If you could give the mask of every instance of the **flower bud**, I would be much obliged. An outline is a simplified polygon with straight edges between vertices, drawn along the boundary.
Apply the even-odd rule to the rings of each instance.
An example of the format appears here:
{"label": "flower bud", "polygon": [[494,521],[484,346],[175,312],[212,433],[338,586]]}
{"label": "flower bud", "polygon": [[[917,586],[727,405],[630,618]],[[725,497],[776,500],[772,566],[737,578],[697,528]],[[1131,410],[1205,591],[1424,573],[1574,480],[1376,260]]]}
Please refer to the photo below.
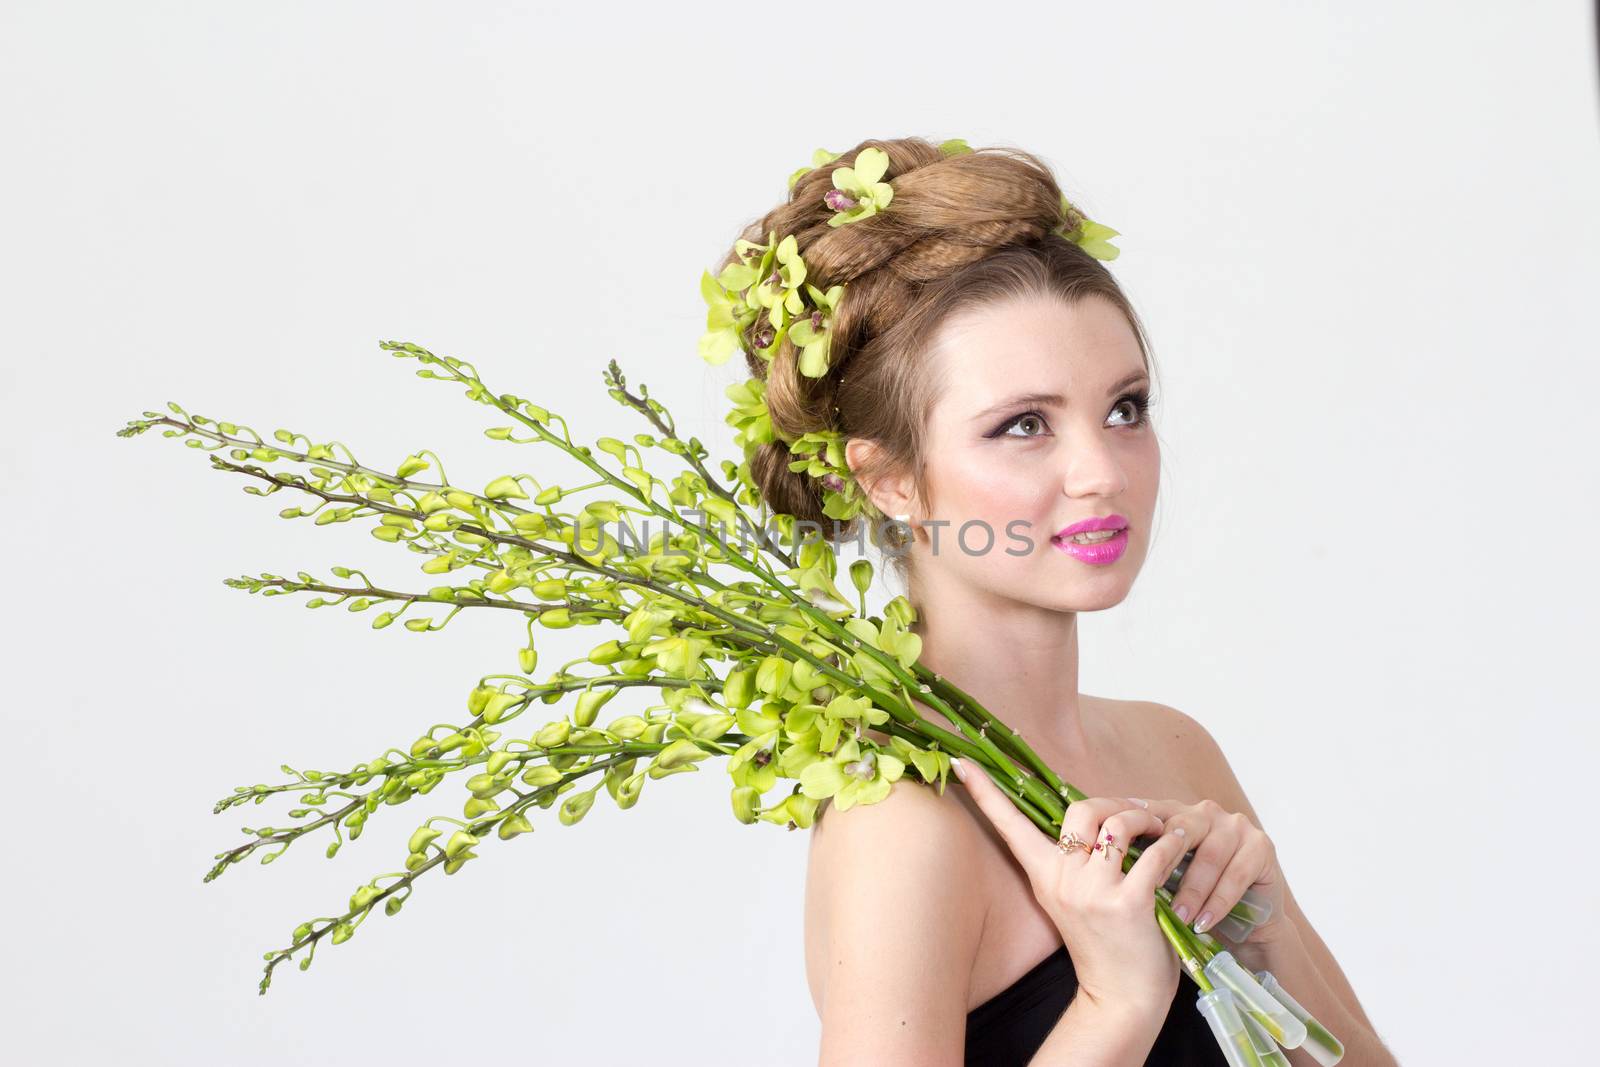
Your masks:
{"label": "flower bud", "polygon": [[335,925],[331,939],[333,944],[339,944],[349,939],[354,934],[354,926],[348,922],[341,921]]}
{"label": "flower bud", "polygon": [[514,754],[504,750],[499,750],[491,754],[485,765],[487,772],[493,775],[498,775],[508,763],[514,759]]}
{"label": "flower bud", "polygon": [[558,746],[564,743],[568,738],[571,728],[570,722],[564,719],[550,722],[533,737],[533,744],[542,748],[549,748]]}
{"label": "flower bud", "polygon": [[497,829],[497,836],[502,840],[507,840],[519,834],[533,831],[534,827],[525,816],[520,813],[513,813],[501,821]]}
{"label": "flower bud", "polygon": [[760,799],[760,793],[752,786],[738,786],[733,789],[731,795],[731,801],[734,814],[737,820],[744,824],[750,824],[756,821],[756,814]]}
{"label": "flower bud", "polygon": [[728,732],[735,722],[735,716],[724,713],[716,713],[703,716],[691,727],[689,732],[693,737],[704,740],[716,740]]}
{"label": "flower bud", "polygon": [[521,776],[521,781],[529,786],[540,787],[551,785],[561,780],[562,775],[559,770],[547,764],[541,764],[528,767]]}
{"label": "flower bud", "polygon": [[488,772],[483,772],[470,777],[465,784],[468,790],[478,797],[491,797],[506,788],[509,783],[496,775]]}
{"label": "flower bud", "polygon": [[512,526],[521,536],[535,538],[543,536],[548,531],[548,524],[546,518],[542,514],[532,512],[516,516],[512,521]]}
{"label": "flower bud", "polygon": [[609,665],[631,657],[619,640],[612,639],[592,648],[587,657],[588,661],[600,665]]}
{"label": "flower bud", "polygon": [[385,912],[387,916],[392,916],[398,913],[401,909],[404,903],[404,897],[396,895],[390,897],[385,903]]}
{"label": "flower bud", "polygon": [[645,719],[637,715],[627,715],[619,718],[610,723],[606,729],[611,734],[621,740],[632,740],[638,738],[649,725]]}
{"label": "flower bud", "polygon": [[572,794],[562,804],[558,814],[559,821],[564,825],[573,825],[582,819],[592,806],[595,796],[595,790],[591,789]]}
{"label": "flower bud", "polygon": [[496,723],[503,717],[506,711],[522,702],[524,698],[517,694],[501,691],[495,691],[489,697],[482,708],[481,717],[485,723]]}
{"label": "flower bud", "polygon": [[724,700],[730,708],[743,709],[749,705],[755,694],[755,671],[750,668],[740,668],[729,673],[724,680],[722,694]]}
{"label": "flower bud", "polygon": [[685,763],[670,767],[664,767],[653,763],[647,767],[645,772],[650,779],[658,779],[681,773],[697,772],[699,768],[693,763]]}
{"label": "flower bud", "polygon": [[305,922],[296,927],[291,938],[294,942],[298,942],[309,936],[312,932],[313,928],[313,923],[309,922]]}
{"label": "flower bud", "polygon": [[446,858],[454,859],[464,851],[477,844],[480,839],[476,836],[464,830],[457,830],[452,834],[445,847]]}
{"label": "flower bud", "polygon": [[872,563],[865,559],[855,560],[850,566],[849,571],[852,583],[859,593],[864,594],[869,590],[873,579],[874,571]]}
{"label": "flower bud", "polygon": [[652,763],[666,770],[691,762],[706,758],[709,754],[688,738],[679,738],[664,747],[654,758]]}
{"label": "flower bud", "polygon": [[483,495],[490,499],[504,499],[508,498],[527,499],[528,495],[523,490],[515,477],[508,475],[494,479],[484,489]]}
{"label": "flower bud", "polygon": [[592,725],[600,708],[615,696],[619,690],[614,686],[603,689],[589,688],[579,695],[571,720],[581,727],[587,727]]}
{"label": "flower bud", "polygon": [[526,647],[518,650],[520,669],[526,674],[530,674],[536,669],[538,658],[537,650],[532,647]]}
{"label": "flower bud", "polygon": [[444,868],[445,874],[449,875],[457,872],[470,859],[477,858],[477,854],[469,850],[460,853],[454,858],[446,861]]}
{"label": "flower bud", "polygon": [[774,655],[764,657],[757,670],[756,685],[761,692],[775,696],[779,695],[787,685],[792,672],[792,662],[781,657]]}
{"label": "flower bud", "polygon": [[485,814],[499,809],[499,805],[494,800],[474,796],[469,798],[463,805],[463,816],[471,821]]}
{"label": "flower bud", "polygon": [[427,846],[442,833],[438,830],[427,826],[423,826],[414,831],[408,842],[408,851],[412,853],[423,853]]}
{"label": "flower bud", "polygon": [[904,595],[898,595],[885,605],[884,612],[885,619],[891,619],[896,622],[902,627],[909,627],[916,619],[916,612],[914,607]]}
{"label": "flower bud", "polygon": [[380,895],[381,891],[372,885],[363,885],[350,897],[349,906],[351,911],[358,911],[370,904],[373,899]]}

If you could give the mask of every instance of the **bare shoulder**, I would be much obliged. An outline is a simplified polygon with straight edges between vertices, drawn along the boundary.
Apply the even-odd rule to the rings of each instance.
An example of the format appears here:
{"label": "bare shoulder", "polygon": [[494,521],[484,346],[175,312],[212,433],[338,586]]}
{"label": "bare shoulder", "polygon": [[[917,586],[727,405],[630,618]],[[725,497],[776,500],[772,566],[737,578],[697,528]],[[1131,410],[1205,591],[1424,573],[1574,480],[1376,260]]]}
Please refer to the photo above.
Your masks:
{"label": "bare shoulder", "polygon": [[1216,742],[1202,724],[1187,714],[1170,706],[1151,701],[1129,701],[1116,701],[1126,712],[1136,717],[1147,736],[1165,745],[1184,747],[1198,746],[1207,749],[1217,749]]}
{"label": "bare shoulder", "polygon": [[1233,769],[1218,742],[1202,723],[1181,710],[1160,703],[1148,701],[1127,701],[1128,708],[1139,717],[1148,736],[1159,744],[1175,765],[1181,765],[1196,795],[1213,799],[1229,810],[1244,812],[1255,820],[1255,814]]}
{"label": "bare shoulder", "polygon": [[808,984],[822,1025],[822,1063],[960,1063],[969,983],[985,918],[985,900],[977,865],[969,860],[980,843],[976,824],[948,786],[943,795],[919,781],[902,777],[883,801],[839,810],[825,803],[811,831],[805,893],[805,953]]}

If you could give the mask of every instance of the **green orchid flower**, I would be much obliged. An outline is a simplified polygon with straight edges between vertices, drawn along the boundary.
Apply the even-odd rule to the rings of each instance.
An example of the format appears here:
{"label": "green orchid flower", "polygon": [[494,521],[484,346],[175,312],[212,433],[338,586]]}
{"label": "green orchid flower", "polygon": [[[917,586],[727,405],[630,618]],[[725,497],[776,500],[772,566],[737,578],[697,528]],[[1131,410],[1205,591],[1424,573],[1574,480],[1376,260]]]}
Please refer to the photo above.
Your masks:
{"label": "green orchid flower", "polygon": [[816,800],[831,799],[839,810],[844,811],[858,803],[867,804],[879,802],[888,795],[894,782],[903,775],[906,764],[897,756],[869,742],[865,749],[859,740],[853,737],[846,740],[831,757],[820,759],[806,767],[800,776],[801,794]]}
{"label": "green orchid flower", "polygon": [[789,464],[790,471],[803,471],[821,483],[824,516],[843,522],[865,513],[868,507],[867,499],[849,470],[844,454],[844,437],[836,431],[815,431],[800,436],[788,445],[793,457]]}
{"label": "green orchid flower", "polygon": [[1102,260],[1114,260],[1120,253],[1120,249],[1109,243],[1109,239],[1119,235],[1118,231],[1091,220],[1062,194],[1061,199],[1062,221],[1055,232],[1077,244],[1092,256]]}
{"label": "green orchid flower", "polygon": [[817,148],[814,152],[810,166],[803,166],[792,172],[788,179],[788,188],[792,189],[796,182],[805,174],[838,158],[841,153],[833,153],[823,148]]}
{"label": "green orchid flower", "polygon": [[816,378],[824,377],[828,369],[833,316],[845,288],[842,284],[832,286],[825,292],[806,282],[806,291],[810,297],[812,308],[809,314],[803,315],[792,324],[789,331],[790,340],[802,350],[797,367],[802,375]]}
{"label": "green orchid flower", "polygon": [[805,306],[800,287],[805,281],[807,270],[794,235],[790,234],[777,243],[773,253],[777,266],[772,266],[771,260],[764,256],[762,261],[764,272],[752,291],[754,298],[758,304],[767,309],[769,324],[777,331],[785,330],[792,319],[804,312]]}
{"label": "green orchid flower", "polygon": [[939,148],[942,155],[946,157],[974,152],[964,139],[958,138],[953,138],[940,143]]}
{"label": "green orchid flower", "polygon": [[780,705],[767,701],[760,709],[746,708],[736,712],[736,720],[741,732],[750,738],[729,757],[728,770],[736,786],[754,788],[758,794],[763,794],[775,787],[778,777],[778,767],[775,756],[782,730],[783,721],[779,711]]}
{"label": "green orchid flower", "polygon": [[781,825],[786,824],[792,829],[809,829],[813,823],[820,801],[806,796],[798,790],[773,807],[760,812],[756,818]]}
{"label": "green orchid flower", "polygon": [[857,221],[875,214],[888,206],[893,198],[893,189],[888,183],[880,180],[886,172],[889,161],[887,153],[875,147],[867,147],[858,153],[852,166],[838,168],[831,173],[835,188],[823,196],[826,204],[837,212],[829,220],[829,226],[835,227]]}
{"label": "green orchid flower", "polygon": [[[771,276],[780,243],[770,230],[767,243],[760,244],[741,238],[735,242],[736,261],[726,265],[715,278],[704,272],[701,283],[702,295],[708,306],[707,331],[700,340],[700,356],[713,365],[720,365],[739,347],[767,304],[763,299],[758,281]],[[783,331],[785,321],[774,321],[772,327],[758,330],[752,340],[757,354],[770,360]],[[793,284],[798,286],[803,280],[803,266],[800,276]],[[797,295],[790,304],[798,303]]]}
{"label": "green orchid flower", "polygon": [[[699,341],[699,356],[710,365],[722,365],[740,345],[740,339],[760,313],[750,306],[746,298],[736,289],[731,290],[705,270],[701,282],[701,293],[708,307],[707,329]],[[739,264],[732,264],[723,273],[739,268]]]}
{"label": "green orchid flower", "polygon": [[805,567],[795,568],[784,572],[813,605],[831,614],[851,614],[854,609],[834,582],[832,577],[821,563]]}
{"label": "green orchid flower", "polygon": [[775,437],[765,396],[766,382],[757,378],[752,378],[727,386],[724,391],[726,397],[733,403],[724,421],[735,430],[735,441],[747,452],[761,444],[772,442]]}

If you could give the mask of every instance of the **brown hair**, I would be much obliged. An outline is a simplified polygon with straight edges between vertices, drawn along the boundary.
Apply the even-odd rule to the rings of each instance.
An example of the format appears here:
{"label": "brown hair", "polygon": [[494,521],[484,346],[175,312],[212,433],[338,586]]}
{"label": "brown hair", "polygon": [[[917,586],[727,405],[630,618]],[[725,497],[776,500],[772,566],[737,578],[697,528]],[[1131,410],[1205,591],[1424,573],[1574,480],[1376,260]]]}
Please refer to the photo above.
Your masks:
{"label": "brown hair", "polygon": [[[788,200],[748,226],[741,238],[759,244],[794,233],[810,282],[822,290],[843,282],[848,288],[833,316],[828,372],[819,380],[798,373],[798,350],[786,336],[769,363],[754,353],[755,343],[746,337],[746,359],[752,376],[766,380],[766,399],[777,440],[758,446],[751,458],[751,475],[771,509],[816,523],[835,540],[857,536],[856,520],[841,524],[823,515],[820,486],[808,473],[787,469],[792,457],[783,439],[822,429],[871,440],[880,446],[872,468],[852,472],[862,486],[891,471],[909,471],[921,499],[927,499],[922,434],[942,383],[932,380],[926,353],[937,329],[958,311],[1026,295],[1054,295],[1071,304],[1089,295],[1107,299],[1129,319],[1148,368],[1152,362],[1143,326],[1115,279],[1100,261],[1053,231],[1062,223],[1061,191],[1047,166],[1031,153],[1011,148],[983,148],[946,157],[935,142],[922,138],[866,140],[797,178]],[[889,206],[874,216],[834,228],[827,224],[834,211],[823,202],[835,169],[852,164],[859,150],[874,146],[886,152],[893,197]],[[904,553],[892,557],[903,578]],[[738,256],[732,250],[714,273]],[[879,516],[868,501],[867,516]]]}

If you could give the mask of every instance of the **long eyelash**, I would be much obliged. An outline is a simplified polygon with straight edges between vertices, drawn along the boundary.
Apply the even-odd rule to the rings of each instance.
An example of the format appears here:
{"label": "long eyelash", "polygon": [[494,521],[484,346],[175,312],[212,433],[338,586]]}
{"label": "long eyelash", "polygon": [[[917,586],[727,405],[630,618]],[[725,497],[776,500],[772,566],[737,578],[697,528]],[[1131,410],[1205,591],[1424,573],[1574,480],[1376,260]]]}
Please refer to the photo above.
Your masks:
{"label": "long eyelash", "polygon": [[1121,404],[1125,399],[1133,401],[1138,416],[1136,422],[1128,425],[1139,425],[1148,421],[1151,410],[1155,401],[1146,387],[1126,394],[1118,399],[1117,403]]}
{"label": "long eyelash", "polygon": [[[1137,421],[1126,425],[1141,425],[1147,422],[1152,408],[1155,402],[1148,389],[1140,389],[1125,394],[1117,399],[1113,409],[1126,401],[1133,401],[1137,414]],[[984,436],[988,438],[996,438],[1004,435],[1009,428],[1019,421],[1031,415],[1043,422],[1047,421],[1042,413],[1033,408],[1008,418],[994,430]]]}

